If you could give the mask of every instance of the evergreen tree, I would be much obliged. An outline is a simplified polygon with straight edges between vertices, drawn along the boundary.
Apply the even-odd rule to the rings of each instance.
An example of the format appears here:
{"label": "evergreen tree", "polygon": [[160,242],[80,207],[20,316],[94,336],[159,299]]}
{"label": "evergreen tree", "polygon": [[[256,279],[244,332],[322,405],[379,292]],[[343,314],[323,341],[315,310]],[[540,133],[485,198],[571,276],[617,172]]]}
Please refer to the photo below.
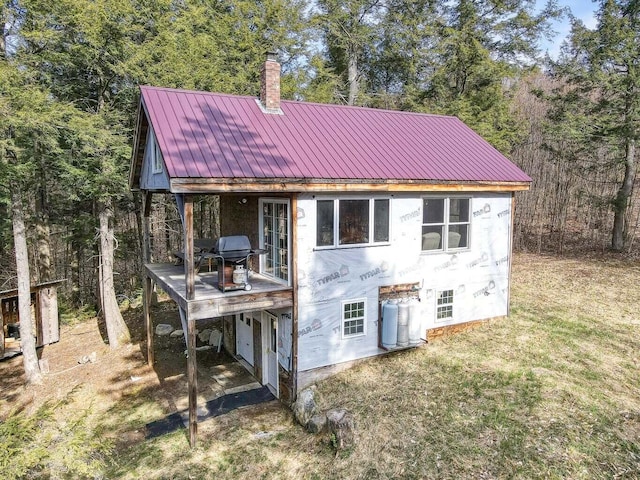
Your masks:
{"label": "evergreen tree", "polygon": [[640,128],[640,2],[636,0],[601,0],[597,14],[598,22],[594,30],[587,29],[579,19],[572,18],[572,29],[568,42],[564,45],[558,62],[553,65],[553,72],[569,84],[555,96],[554,120],[564,134],[572,138],[573,154],[582,156],[601,155],[613,158],[619,169],[620,180],[616,196],[611,201],[614,218],[611,244],[612,250],[621,251],[624,247],[628,232],[629,221],[627,214],[637,169],[636,146]]}
{"label": "evergreen tree", "polygon": [[429,110],[458,116],[496,147],[506,153],[521,137],[520,127],[510,113],[509,83],[519,75],[522,69],[536,61],[538,42],[541,36],[548,32],[550,19],[561,14],[554,2],[550,1],[542,12],[536,15],[532,12],[536,2],[529,0],[458,0],[447,5],[444,10],[446,21],[440,28],[439,34],[440,40],[435,61],[437,66],[425,96],[425,103]]}

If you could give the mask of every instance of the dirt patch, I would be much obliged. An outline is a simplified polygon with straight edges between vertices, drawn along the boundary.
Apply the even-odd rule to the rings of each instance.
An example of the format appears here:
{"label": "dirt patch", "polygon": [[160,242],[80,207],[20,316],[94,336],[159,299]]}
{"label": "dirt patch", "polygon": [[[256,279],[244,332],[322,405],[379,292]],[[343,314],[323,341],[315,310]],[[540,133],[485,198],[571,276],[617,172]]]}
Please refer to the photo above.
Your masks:
{"label": "dirt patch", "polygon": [[[183,336],[154,336],[154,366],[148,366],[146,358],[146,334],[142,320],[141,307],[125,310],[124,316],[132,337],[132,344],[112,351],[107,344],[104,326],[95,318],[75,325],[61,326],[60,342],[38,349],[39,358],[48,366],[49,373],[45,374],[43,384],[25,387],[22,360],[22,355],[0,361],[0,375],[2,388],[0,392],[0,419],[4,418],[12,411],[25,411],[30,414],[47,401],[54,402],[64,400],[72,391],[83,390],[82,401],[89,400],[96,411],[107,411],[119,402],[142,396],[147,401],[157,407],[157,411],[148,415],[154,416],[171,413],[187,408],[188,391],[187,384],[185,345]],[[197,353],[199,404],[223,394],[229,389],[255,380],[223,350],[219,353],[214,348]],[[166,300],[154,307],[152,311],[154,326],[160,323],[170,324],[177,329],[181,328],[179,315],[174,303]],[[197,323],[200,330],[220,326],[215,321]],[[126,433],[137,438],[139,433]],[[88,357],[95,361],[86,361]]]}

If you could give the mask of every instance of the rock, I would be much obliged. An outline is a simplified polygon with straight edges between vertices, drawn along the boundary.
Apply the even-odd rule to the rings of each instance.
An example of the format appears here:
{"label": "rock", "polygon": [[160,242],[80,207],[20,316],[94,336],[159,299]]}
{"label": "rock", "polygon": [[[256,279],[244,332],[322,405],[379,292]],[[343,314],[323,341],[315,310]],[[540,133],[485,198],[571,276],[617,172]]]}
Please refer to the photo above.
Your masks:
{"label": "rock", "polygon": [[209,345],[203,345],[205,346],[196,347],[195,351],[196,350],[198,352],[206,351],[211,349],[213,348]]}
{"label": "rock", "polygon": [[301,425],[306,427],[307,424],[312,417],[318,413],[318,409],[315,396],[315,386],[313,386],[303,390],[299,393],[295,402],[293,403],[292,408],[295,418]]}
{"label": "rock", "polygon": [[209,345],[217,347],[219,343],[222,336],[221,332],[220,331],[216,329],[212,329],[210,336],[208,341]]}
{"label": "rock", "polygon": [[158,324],[156,327],[155,331],[156,335],[160,336],[164,336],[169,335],[174,331],[174,329],[171,325],[167,324]]}
{"label": "rock", "polygon": [[199,339],[201,343],[207,343],[211,334],[211,329],[209,329],[207,328],[197,334]]}
{"label": "rock", "polygon": [[323,432],[326,428],[327,422],[327,418],[325,414],[319,414],[312,416],[309,420],[306,425],[306,429],[311,433],[318,434]]}
{"label": "rock", "polygon": [[184,331],[181,329],[177,329],[172,332],[171,331],[170,337],[180,337],[184,336]]}
{"label": "rock", "polygon": [[334,409],[328,411],[326,415],[327,419],[327,425],[332,444],[338,450],[342,450],[355,446],[355,419],[351,413],[343,409]]}

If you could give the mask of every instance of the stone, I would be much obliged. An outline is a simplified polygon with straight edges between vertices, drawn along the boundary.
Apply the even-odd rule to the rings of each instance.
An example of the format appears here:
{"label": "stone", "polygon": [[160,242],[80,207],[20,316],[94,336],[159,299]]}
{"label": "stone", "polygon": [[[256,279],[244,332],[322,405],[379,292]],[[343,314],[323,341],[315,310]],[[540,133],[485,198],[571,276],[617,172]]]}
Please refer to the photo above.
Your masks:
{"label": "stone", "polygon": [[351,413],[343,409],[328,410],[326,415],[327,419],[327,426],[332,444],[336,450],[342,450],[350,448],[355,445],[355,419]]}
{"label": "stone", "polygon": [[216,329],[212,329],[210,336],[208,341],[209,345],[217,347],[221,339],[222,335],[220,331]]}
{"label": "stone", "polygon": [[327,422],[327,418],[325,414],[318,414],[311,417],[307,423],[306,426],[307,431],[314,434],[318,434],[323,432],[326,428]]}
{"label": "stone", "polygon": [[197,334],[198,338],[199,339],[201,343],[207,343],[211,334],[211,329],[209,329],[207,328]]}
{"label": "stone", "polygon": [[293,403],[292,408],[295,418],[301,425],[306,427],[311,418],[318,413],[318,409],[315,394],[315,386],[312,386],[303,390],[299,393],[295,402]]}
{"label": "stone", "polygon": [[155,331],[156,335],[160,336],[164,336],[169,335],[174,331],[174,329],[171,325],[167,324],[158,324],[156,327]]}
{"label": "stone", "polygon": [[184,335],[184,331],[181,329],[177,329],[172,332],[171,331],[170,337],[181,337]]}

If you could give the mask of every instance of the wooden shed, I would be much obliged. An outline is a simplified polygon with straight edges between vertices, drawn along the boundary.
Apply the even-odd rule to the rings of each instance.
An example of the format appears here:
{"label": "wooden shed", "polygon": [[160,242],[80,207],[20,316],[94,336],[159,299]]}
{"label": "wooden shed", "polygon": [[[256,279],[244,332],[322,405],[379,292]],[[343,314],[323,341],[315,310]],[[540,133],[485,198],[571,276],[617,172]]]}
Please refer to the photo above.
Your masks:
{"label": "wooden shed", "polygon": [[[59,326],[57,292],[57,287],[64,280],[56,280],[35,285],[31,287],[31,316],[33,323],[33,330],[36,336],[36,346],[39,347],[59,341]],[[18,305],[18,289],[0,291],[0,318],[2,322],[2,329],[0,329],[0,358],[13,356],[21,352],[19,325],[21,320]]]}

